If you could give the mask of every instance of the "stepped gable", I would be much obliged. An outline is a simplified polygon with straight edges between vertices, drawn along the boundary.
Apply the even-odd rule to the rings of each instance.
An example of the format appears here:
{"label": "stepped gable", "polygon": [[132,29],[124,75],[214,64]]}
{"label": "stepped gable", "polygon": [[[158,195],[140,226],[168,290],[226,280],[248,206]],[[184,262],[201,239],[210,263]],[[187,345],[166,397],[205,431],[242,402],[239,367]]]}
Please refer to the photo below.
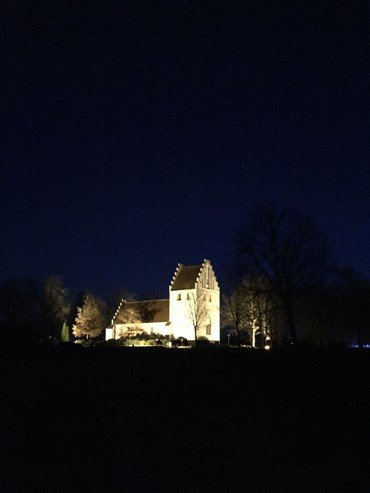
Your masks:
{"label": "stepped gable", "polygon": [[125,299],[121,299],[120,303],[119,303],[118,307],[113,316],[111,322],[112,326],[115,322],[116,324],[116,320],[120,313],[123,305],[127,302],[126,301]]}
{"label": "stepped gable", "polygon": [[199,275],[201,271],[202,265],[185,266],[182,264],[178,264],[178,266],[173,277],[171,284],[171,291],[177,290],[190,289],[194,289],[195,285],[199,279]]}
{"label": "stepped gable", "polygon": [[125,323],[123,317],[125,309],[131,308],[135,310],[142,315],[142,322],[144,323],[169,322],[169,299],[159,299],[157,300],[133,301],[127,302],[124,300],[122,300],[113,318],[112,323],[118,324]]}

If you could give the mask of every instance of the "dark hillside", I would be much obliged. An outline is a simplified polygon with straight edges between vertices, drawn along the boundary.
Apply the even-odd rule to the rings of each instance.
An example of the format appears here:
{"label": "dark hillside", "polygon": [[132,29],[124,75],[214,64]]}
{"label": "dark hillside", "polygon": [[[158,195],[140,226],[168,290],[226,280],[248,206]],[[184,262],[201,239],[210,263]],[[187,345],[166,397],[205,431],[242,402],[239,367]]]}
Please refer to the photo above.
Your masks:
{"label": "dark hillside", "polygon": [[367,397],[369,388],[368,353],[359,351],[284,351],[270,352],[202,349],[196,350],[174,350],[138,348],[100,348],[90,349],[67,346],[2,354],[1,363],[1,444],[3,460],[1,464],[1,491],[66,491],[83,487],[104,491],[364,491],[368,483],[367,446],[369,442]]}

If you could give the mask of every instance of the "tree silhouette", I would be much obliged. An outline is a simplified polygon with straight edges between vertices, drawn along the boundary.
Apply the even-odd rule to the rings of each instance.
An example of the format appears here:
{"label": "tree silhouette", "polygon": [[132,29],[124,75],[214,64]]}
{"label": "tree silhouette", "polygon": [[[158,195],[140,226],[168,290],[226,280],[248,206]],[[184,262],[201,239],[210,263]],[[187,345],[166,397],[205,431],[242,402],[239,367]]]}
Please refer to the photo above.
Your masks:
{"label": "tree silhouette", "polygon": [[44,280],[41,296],[40,294],[40,300],[42,319],[42,324],[45,328],[45,332],[51,335],[59,337],[63,323],[67,321],[68,316],[70,309],[70,304],[68,300],[68,290],[63,285],[61,276],[51,276]]}
{"label": "tree silhouette", "polygon": [[236,237],[236,252],[238,260],[244,268],[245,275],[267,280],[272,292],[280,302],[292,340],[296,344],[297,336],[295,317],[296,304],[305,286],[315,281],[323,272],[326,265],[328,250],[326,239],[310,219],[296,212],[279,211],[274,207],[263,207],[256,209],[251,213],[245,226],[241,228]]}
{"label": "tree silhouette", "polygon": [[239,348],[241,344],[241,334],[246,327],[246,322],[248,315],[248,309],[246,301],[246,294],[244,286],[239,285],[229,294],[223,294],[223,319],[225,323],[231,324],[237,335],[238,341]]}
{"label": "tree silhouette", "polygon": [[42,319],[39,298],[39,283],[32,279],[24,279],[8,278],[0,284],[0,327],[2,335],[14,340],[15,339],[34,340],[39,338],[43,335]]}

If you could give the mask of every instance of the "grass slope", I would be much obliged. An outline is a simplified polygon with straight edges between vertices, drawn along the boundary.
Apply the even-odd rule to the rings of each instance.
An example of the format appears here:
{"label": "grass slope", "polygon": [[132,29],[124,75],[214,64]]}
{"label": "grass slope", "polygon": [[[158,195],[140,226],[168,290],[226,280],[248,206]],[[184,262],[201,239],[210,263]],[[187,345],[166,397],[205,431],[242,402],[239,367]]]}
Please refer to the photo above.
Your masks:
{"label": "grass slope", "polygon": [[369,480],[366,454],[369,435],[367,402],[369,377],[368,354],[360,351],[300,351],[285,350],[270,352],[204,349],[183,351],[177,350],[130,348],[100,348],[90,349],[68,346],[59,348],[42,348],[20,352],[3,352],[0,364],[3,405],[0,412],[2,457],[0,491],[68,491],[82,487],[102,491],[300,491],[365,491]]}

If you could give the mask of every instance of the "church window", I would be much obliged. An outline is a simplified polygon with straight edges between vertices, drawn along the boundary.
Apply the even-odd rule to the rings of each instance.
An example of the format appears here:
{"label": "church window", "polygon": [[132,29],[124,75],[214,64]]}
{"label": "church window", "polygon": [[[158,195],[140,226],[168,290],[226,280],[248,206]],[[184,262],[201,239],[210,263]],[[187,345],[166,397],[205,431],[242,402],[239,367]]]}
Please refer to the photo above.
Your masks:
{"label": "church window", "polygon": [[209,302],[212,302],[212,297],[210,294],[209,298]]}
{"label": "church window", "polygon": [[177,296],[177,300],[180,301],[181,300],[181,296],[180,292]]}
{"label": "church window", "polygon": [[191,294],[187,293],[187,298],[188,302],[190,299],[190,295]]}
{"label": "church window", "polygon": [[211,335],[211,324],[207,324],[209,325],[206,325],[206,335]]}

